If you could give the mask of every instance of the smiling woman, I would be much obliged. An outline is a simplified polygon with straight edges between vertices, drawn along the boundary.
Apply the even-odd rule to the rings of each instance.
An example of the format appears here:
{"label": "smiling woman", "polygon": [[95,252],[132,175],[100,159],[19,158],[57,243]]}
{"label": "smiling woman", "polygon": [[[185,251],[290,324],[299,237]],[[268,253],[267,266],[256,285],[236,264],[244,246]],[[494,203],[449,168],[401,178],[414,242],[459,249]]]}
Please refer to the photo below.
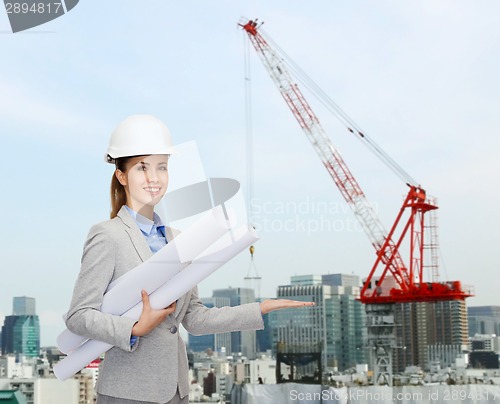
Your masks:
{"label": "smiling woman", "polygon": [[84,247],[81,270],[74,289],[72,301],[66,320],[67,329],[80,336],[114,345],[106,354],[101,366],[97,383],[97,404],[112,403],[187,403],[189,390],[188,365],[185,345],[178,331],[181,323],[189,333],[196,335],[262,329],[264,325],[262,315],[277,309],[310,306],[314,303],[289,300],[268,300],[232,307],[206,308],[198,297],[198,288],[194,287],[167,307],[152,309],[147,291],[141,290],[142,312],[137,320],[130,318],[101,312],[104,295],[110,284],[151,257],[173,239],[178,232],[164,225],[154,209],[166,192],[169,180],[168,163],[170,154],[175,153],[169,130],[159,119],[148,115],[133,115],[117,126],[111,137],[106,161],[115,165],[111,187],[112,219],[92,227]]}
{"label": "smiling woman", "polygon": [[141,156],[117,159],[117,169],[113,178],[112,186],[116,193],[118,188],[114,180],[116,178],[125,191],[126,200],[130,203],[130,208],[153,221],[154,207],[160,200],[166,192],[168,184],[168,155],[151,155],[149,156]]}

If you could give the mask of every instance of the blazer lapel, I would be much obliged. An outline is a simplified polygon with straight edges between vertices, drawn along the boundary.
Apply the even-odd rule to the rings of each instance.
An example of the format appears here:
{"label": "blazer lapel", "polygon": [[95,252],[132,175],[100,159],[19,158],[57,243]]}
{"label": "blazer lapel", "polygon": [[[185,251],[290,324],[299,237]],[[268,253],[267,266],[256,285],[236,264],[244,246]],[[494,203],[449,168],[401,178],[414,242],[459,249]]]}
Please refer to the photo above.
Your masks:
{"label": "blazer lapel", "polygon": [[125,226],[125,230],[128,234],[130,238],[135,249],[142,261],[145,261],[150,258],[153,254],[145,238],[140,230],[137,225],[135,221],[130,215],[123,205],[117,214],[117,216],[121,219]]}
{"label": "blazer lapel", "polygon": [[177,301],[176,305],[176,309],[173,315],[174,315],[175,318],[177,318],[181,310],[185,303],[186,295],[182,295]]}
{"label": "blazer lapel", "polygon": [[[150,258],[153,254],[142,233],[138,227],[135,221],[128,212],[125,207],[122,207],[116,215],[121,219],[125,226],[125,230],[128,234],[136,251],[143,262]],[[172,240],[175,236],[179,234],[178,230],[167,227],[165,227],[167,240]],[[185,296],[181,296],[177,302],[176,309],[173,316],[177,317],[186,300]]]}

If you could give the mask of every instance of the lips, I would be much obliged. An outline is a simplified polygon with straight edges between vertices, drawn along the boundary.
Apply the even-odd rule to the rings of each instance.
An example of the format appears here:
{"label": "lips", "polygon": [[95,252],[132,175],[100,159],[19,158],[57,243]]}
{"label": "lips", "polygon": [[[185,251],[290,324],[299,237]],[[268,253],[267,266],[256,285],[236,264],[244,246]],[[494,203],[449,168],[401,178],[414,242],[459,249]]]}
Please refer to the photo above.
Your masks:
{"label": "lips", "polygon": [[144,187],[146,188],[142,188],[146,191],[150,193],[159,193],[161,188],[159,187]]}

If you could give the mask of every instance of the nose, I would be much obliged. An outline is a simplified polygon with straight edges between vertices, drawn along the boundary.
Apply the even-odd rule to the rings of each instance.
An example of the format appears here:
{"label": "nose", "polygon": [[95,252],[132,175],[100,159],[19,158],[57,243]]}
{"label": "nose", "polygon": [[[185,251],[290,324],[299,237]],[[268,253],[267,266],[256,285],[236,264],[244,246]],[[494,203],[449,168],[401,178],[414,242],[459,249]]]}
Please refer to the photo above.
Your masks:
{"label": "nose", "polygon": [[157,170],[151,170],[151,169],[144,172],[147,182],[157,182],[158,178],[156,171]]}

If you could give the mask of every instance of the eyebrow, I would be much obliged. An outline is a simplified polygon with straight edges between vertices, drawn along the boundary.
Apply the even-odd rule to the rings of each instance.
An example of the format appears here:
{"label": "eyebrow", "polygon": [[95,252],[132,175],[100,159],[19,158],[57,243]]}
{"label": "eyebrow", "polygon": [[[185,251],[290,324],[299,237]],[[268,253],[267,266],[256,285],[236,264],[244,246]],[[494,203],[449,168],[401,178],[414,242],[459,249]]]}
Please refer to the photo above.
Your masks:
{"label": "eyebrow", "polygon": [[[136,164],[147,165],[148,165],[149,167],[150,163],[141,161]],[[166,165],[169,163],[165,162],[161,162],[156,165]]]}

